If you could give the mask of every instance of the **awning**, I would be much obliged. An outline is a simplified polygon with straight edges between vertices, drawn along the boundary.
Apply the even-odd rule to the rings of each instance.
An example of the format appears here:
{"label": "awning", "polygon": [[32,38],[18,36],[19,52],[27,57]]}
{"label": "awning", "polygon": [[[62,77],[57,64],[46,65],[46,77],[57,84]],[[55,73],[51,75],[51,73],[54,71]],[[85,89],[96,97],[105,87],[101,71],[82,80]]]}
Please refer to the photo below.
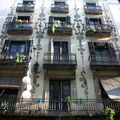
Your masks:
{"label": "awning", "polygon": [[101,80],[100,81],[104,89],[109,97],[109,98],[114,99],[120,99],[120,77],[116,77],[116,78],[109,79],[105,79]]}

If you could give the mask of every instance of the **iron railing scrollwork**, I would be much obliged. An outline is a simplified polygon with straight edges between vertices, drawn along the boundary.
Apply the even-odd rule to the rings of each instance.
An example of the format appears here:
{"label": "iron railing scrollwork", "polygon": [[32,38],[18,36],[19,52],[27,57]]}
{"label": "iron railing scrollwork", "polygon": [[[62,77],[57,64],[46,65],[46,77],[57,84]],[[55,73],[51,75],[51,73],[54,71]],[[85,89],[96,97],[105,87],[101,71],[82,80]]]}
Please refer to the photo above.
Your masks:
{"label": "iron railing scrollwork", "polygon": [[104,113],[107,107],[114,109],[114,110],[117,116],[118,113],[119,115],[120,105],[119,99],[114,100],[114,101],[107,99],[72,99],[71,103],[68,104],[66,101],[49,101],[42,99],[39,98],[33,99],[32,98],[28,100],[22,99],[7,99],[1,98],[0,101],[0,114],[11,115],[16,115],[18,114],[23,116],[26,115],[30,116],[33,115],[39,116],[40,115],[59,115],[55,113],[58,113],[62,115],[68,115],[70,114],[74,116],[75,115],[84,115],[95,114],[104,115]]}
{"label": "iron railing scrollwork", "polygon": [[77,64],[76,59],[76,54],[72,53],[66,54],[59,54],[49,53],[45,53],[44,56],[44,64],[75,64],[76,65]]}

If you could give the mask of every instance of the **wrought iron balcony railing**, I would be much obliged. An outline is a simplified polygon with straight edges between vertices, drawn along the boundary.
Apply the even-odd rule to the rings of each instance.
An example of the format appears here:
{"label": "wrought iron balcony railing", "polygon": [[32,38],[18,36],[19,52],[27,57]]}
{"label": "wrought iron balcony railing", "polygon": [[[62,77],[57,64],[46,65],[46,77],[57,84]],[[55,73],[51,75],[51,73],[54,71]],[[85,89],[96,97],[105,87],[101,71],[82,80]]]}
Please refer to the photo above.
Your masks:
{"label": "wrought iron balcony railing", "polygon": [[60,55],[51,53],[45,53],[44,56],[44,66],[48,67],[46,66],[50,65],[53,66],[57,66],[61,65],[64,66],[66,65],[69,66],[67,65],[72,66],[76,66],[77,65],[76,54],[72,53],[66,54],[65,55],[61,54]]}
{"label": "wrought iron balcony railing", "polygon": [[69,8],[68,4],[63,5],[59,5],[53,4],[51,6],[51,12],[56,13],[68,13],[69,12]]}
{"label": "wrought iron balcony railing", "polygon": [[28,4],[18,3],[17,6],[16,11],[19,12],[34,12],[34,6],[36,5],[32,4]]}
{"label": "wrought iron balcony railing", "polygon": [[103,37],[110,37],[111,36],[112,28],[110,25],[102,24],[103,25],[99,25],[95,24],[97,25],[93,24],[89,24],[91,25],[86,25],[86,36],[90,36],[88,37],[92,36],[91,37],[95,36],[98,37],[96,36]]}
{"label": "wrought iron balcony railing", "polygon": [[107,107],[113,108],[117,116],[118,113],[119,115],[120,105],[120,100],[110,101],[112,100],[106,99],[94,99],[96,100],[91,99],[87,100],[83,99],[74,99],[70,102],[64,101],[47,101],[40,99],[31,99],[27,100],[21,99],[22,100],[6,99],[2,99],[1,97],[0,102],[0,114],[11,115],[17,115],[26,116],[24,115],[33,116],[31,115],[39,116],[43,115],[44,116],[56,116],[60,115],[63,116],[67,115],[66,116],[87,115],[93,115],[97,114],[100,115],[104,115],[104,113]]}
{"label": "wrought iron balcony railing", "polygon": [[24,64],[28,62],[28,55],[21,53],[6,53],[0,56],[0,64]]}
{"label": "wrought iron balcony railing", "polygon": [[103,55],[96,54],[92,54],[94,55],[90,55],[90,64],[91,68],[95,68],[105,66],[106,67],[108,67],[111,68],[109,67],[114,68],[120,69],[120,59],[119,61],[115,55],[101,54]]}
{"label": "wrought iron balcony railing", "polygon": [[11,35],[30,35],[34,32],[33,31],[32,23],[28,22],[24,23],[20,22],[19,23],[15,22],[12,22],[8,24],[7,29],[7,33]]}
{"label": "wrought iron balcony railing", "polygon": [[85,14],[96,14],[101,15],[103,13],[103,9],[102,11],[101,6],[89,6],[85,5],[84,8]]}
{"label": "wrought iron balcony railing", "polygon": [[47,30],[48,35],[62,35],[60,34],[65,35],[72,35],[72,25],[70,24],[65,23],[60,23],[62,24],[58,27],[55,27],[55,29],[53,33],[53,28],[54,24],[48,24],[48,32]]}

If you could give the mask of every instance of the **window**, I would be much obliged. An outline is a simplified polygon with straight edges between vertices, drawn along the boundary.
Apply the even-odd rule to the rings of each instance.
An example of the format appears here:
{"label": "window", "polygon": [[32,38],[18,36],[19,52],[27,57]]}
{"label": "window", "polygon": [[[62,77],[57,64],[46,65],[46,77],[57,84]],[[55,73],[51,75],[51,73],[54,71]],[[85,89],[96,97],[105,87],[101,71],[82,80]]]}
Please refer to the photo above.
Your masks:
{"label": "window", "polygon": [[65,5],[65,2],[55,2],[55,5]]}
{"label": "window", "polygon": [[96,57],[96,61],[104,61],[102,60],[107,61],[109,60],[109,53],[108,49],[96,49],[96,54],[95,52]]}
{"label": "window", "polygon": [[16,52],[20,53],[24,53],[25,51],[25,43],[23,42],[24,43],[20,42],[22,43],[16,42],[12,42],[11,45],[10,52],[12,53],[16,53]]}
{"label": "window", "polygon": [[86,24],[90,26],[89,27],[92,29],[95,29],[101,27],[103,23],[102,22],[101,18],[86,18]]}
{"label": "window", "polygon": [[92,24],[97,25],[98,24],[102,24],[102,22],[100,18],[89,18],[89,24],[91,25]]}
{"label": "window", "polygon": [[90,10],[95,10],[96,8],[97,10],[96,5],[95,3],[86,3],[86,7]]}
{"label": "window", "polygon": [[18,41],[6,40],[4,45],[2,53],[5,57],[5,59],[10,61],[13,62],[22,63],[27,62],[27,61],[29,58],[28,54],[29,55],[30,43],[31,42],[27,40],[25,41]]}
{"label": "window", "polygon": [[61,63],[59,62],[64,63],[68,62],[69,58],[68,52],[69,54],[68,47],[68,42],[66,41],[54,41],[53,44],[53,56],[51,56],[51,58],[54,62],[55,63]]}
{"label": "window", "polygon": [[2,97],[8,99],[13,99],[13,97],[15,101],[16,100],[18,92],[18,90],[14,89],[0,89],[0,93],[3,93],[1,95],[1,99]]}
{"label": "window", "polygon": [[18,41],[6,40],[3,48],[3,53],[16,53],[16,52],[20,53],[24,53],[28,54],[29,52],[30,45],[30,41],[29,40],[23,41]]}
{"label": "window", "polygon": [[68,54],[68,42],[66,41],[60,41],[62,42],[58,41],[54,41],[53,46],[54,44],[54,54],[60,54],[64,55]]}
{"label": "window", "polygon": [[96,7],[96,4],[94,3],[86,3],[86,6],[89,7]]}
{"label": "window", "polygon": [[23,1],[23,4],[29,5],[27,4],[33,4],[33,1]]}
{"label": "window", "polygon": [[54,17],[54,21],[60,20],[62,22],[66,22],[66,17]]}
{"label": "window", "polygon": [[89,46],[90,56],[92,56],[92,60],[100,62],[103,61],[101,62],[105,61],[104,62],[110,61],[114,61],[116,57],[115,51],[112,43],[104,43],[94,42],[96,43],[92,42],[89,42],[88,44]]}
{"label": "window", "polygon": [[[70,81],[68,80],[50,80],[50,96],[49,94],[50,98],[50,109],[52,107],[52,109],[54,109],[57,110],[55,109],[62,110],[68,110],[68,107],[66,102],[64,102],[69,95],[70,97]],[[51,106],[53,106],[53,105],[54,103],[54,107]]]}
{"label": "window", "polygon": [[58,20],[62,23],[61,24],[65,25],[64,24],[70,25],[68,24],[71,24],[71,20],[69,16],[63,17],[59,17],[49,16],[49,24],[53,24],[53,23]]}
{"label": "window", "polygon": [[22,20],[26,20],[30,21],[30,16],[17,16],[19,17],[16,19],[20,20],[18,19]]}

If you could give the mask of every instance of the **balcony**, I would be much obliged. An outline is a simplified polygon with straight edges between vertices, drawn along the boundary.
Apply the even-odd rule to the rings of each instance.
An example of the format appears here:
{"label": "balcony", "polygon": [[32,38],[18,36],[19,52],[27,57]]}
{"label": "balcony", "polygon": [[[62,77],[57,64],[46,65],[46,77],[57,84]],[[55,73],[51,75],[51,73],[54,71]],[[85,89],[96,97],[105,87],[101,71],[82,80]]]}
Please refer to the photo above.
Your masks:
{"label": "balcony", "polygon": [[19,12],[34,12],[34,7],[35,5],[34,4],[30,4],[18,3],[17,6],[16,11]]}
{"label": "balcony", "polygon": [[0,73],[3,73],[1,72],[5,73],[9,72],[10,73],[20,73],[21,74],[25,72],[25,69],[28,62],[28,55],[27,55],[20,53],[15,53],[17,54],[13,53],[8,53],[4,54],[0,56]]}
{"label": "balcony", "polygon": [[102,115],[106,114],[104,113],[106,108],[109,107],[115,110],[115,114],[117,115],[119,114],[120,102],[116,101],[111,101],[107,99],[100,100],[98,99],[94,100],[87,99],[89,100],[81,99],[83,100],[77,99],[72,99],[74,100],[70,103],[63,101],[46,101],[42,99],[38,99],[40,98],[26,100],[22,99],[17,99],[17,103],[15,99],[2,99],[1,97],[0,102],[0,115],[4,115],[6,116],[10,115],[21,116],[55,116],[53,117],[62,116],[88,116],[93,115],[91,116],[98,115]]}
{"label": "balcony", "polygon": [[74,79],[75,77],[76,67],[77,65],[76,54],[70,53],[66,55],[57,55],[50,53],[45,53],[44,56],[44,61],[43,66],[46,70],[47,68],[47,73],[46,73],[49,78],[58,78],[62,79],[62,78],[66,79],[64,78],[69,79]]}
{"label": "balcony", "polygon": [[28,22],[24,23],[26,22],[22,23],[24,22],[12,22],[8,24],[7,29],[7,34],[10,35],[32,35],[33,31],[32,23]]}
{"label": "balcony", "polygon": [[45,53],[44,56],[44,65],[43,63],[45,69],[46,68],[52,68],[50,67],[55,68],[53,67],[57,68],[56,67],[60,68],[58,67],[62,68],[63,67],[64,68],[69,67],[67,68],[72,67],[76,68],[77,63],[76,60],[76,54],[72,53],[70,53],[66,55],[58,55],[50,53]]}
{"label": "balcony", "polygon": [[57,26],[53,32],[53,30],[54,24],[49,24],[48,27],[48,32],[47,30],[48,35],[66,35],[71,36],[72,34],[72,26],[71,25],[63,24],[58,27]]}
{"label": "balcony", "polygon": [[112,32],[112,27],[109,25],[101,24],[103,25],[93,25],[94,27],[93,29],[92,25],[86,25],[86,36],[89,37],[110,37]]}
{"label": "balcony", "polygon": [[90,66],[92,70],[104,70],[102,69],[107,70],[120,70],[120,60],[118,60],[113,54],[113,57],[110,53],[110,55],[106,54],[102,54],[101,56],[96,54],[94,55],[95,54],[92,55],[91,53],[90,58]]}
{"label": "balcony", "polygon": [[19,89],[21,83],[21,79],[18,75],[17,77],[15,76],[0,76],[0,88],[6,89],[5,88]]}
{"label": "balcony", "polygon": [[68,4],[63,5],[59,5],[53,4],[51,6],[51,12],[54,13],[69,13],[69,8]]}
{"label": "balcony", "polygon": [[101,8],[101,6],[89,6],[85,5],[84,8],[85,14],[89,14],[98,15],[102,15],[103,11]]}

